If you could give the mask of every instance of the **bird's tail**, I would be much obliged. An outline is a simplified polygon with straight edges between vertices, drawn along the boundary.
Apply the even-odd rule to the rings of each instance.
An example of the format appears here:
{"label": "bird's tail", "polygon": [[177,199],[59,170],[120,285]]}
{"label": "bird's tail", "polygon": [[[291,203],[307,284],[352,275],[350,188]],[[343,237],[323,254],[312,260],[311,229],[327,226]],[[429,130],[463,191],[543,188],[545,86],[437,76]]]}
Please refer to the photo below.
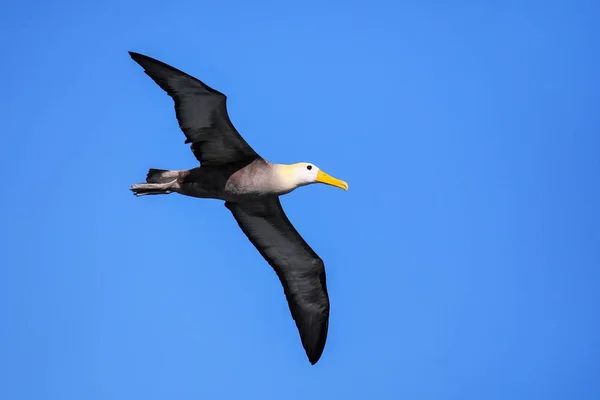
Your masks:
{"label": "bird's tail", "polygon": [[137,196],[164,194],[169,194],[176,190],[179,171],[164,170],[158,169],[149,169],[146,179],[146,183],[135,184],[130,187],[130,190]]}
{"label": "bird's tail", "polygon": [[158,169],[151,168],[148,172],[146,179],[146,183],[164,183],[171,182],[177,179],[179,175],[179,171],[175,171]]}

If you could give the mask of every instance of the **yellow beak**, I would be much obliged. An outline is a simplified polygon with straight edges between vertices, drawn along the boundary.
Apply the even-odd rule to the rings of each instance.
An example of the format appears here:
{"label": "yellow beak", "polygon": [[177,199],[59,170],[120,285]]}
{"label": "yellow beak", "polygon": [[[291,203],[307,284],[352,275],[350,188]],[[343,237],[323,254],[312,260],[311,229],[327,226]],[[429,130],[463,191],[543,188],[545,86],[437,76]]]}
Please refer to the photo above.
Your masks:
{"label": "yellow beak", "polygon": [[342,189],[347,191],[348,189],[348,184],[344,181],[335,178],[327,174],[320,170],[317,173],[316,181],[322,183],[334,186]]}

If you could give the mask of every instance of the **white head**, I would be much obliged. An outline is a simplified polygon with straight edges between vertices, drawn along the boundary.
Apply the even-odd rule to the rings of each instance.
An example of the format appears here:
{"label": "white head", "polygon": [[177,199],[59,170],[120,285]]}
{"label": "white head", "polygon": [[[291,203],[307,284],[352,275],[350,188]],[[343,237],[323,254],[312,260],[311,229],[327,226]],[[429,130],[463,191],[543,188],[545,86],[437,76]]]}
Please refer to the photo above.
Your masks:
{"label": "white head", "polygon": [[316,165],[309,163],[302,162],[289,165],[281,164],[277,164],[278,169],[278,173],[286,190],[292,190],[298,187],[315,183],[322,183],[334,186],[348,191],[348,184],[327,174],[319,169]]}

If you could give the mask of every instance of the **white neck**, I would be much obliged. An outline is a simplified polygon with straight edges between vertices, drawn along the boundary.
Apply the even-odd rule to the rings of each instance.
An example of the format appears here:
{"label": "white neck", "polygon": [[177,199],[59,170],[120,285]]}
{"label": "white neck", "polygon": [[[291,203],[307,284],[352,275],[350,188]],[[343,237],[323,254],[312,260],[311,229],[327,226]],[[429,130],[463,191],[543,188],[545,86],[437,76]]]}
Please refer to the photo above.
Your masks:
{"label": "white neck", "polygon": [[273,169],[274,173],[274,182],[276,182],[277,190],[282,192],[282,194],[291,192],[299,186],[297,178],[295,174],[295,165],[279,164],[272,164]]}

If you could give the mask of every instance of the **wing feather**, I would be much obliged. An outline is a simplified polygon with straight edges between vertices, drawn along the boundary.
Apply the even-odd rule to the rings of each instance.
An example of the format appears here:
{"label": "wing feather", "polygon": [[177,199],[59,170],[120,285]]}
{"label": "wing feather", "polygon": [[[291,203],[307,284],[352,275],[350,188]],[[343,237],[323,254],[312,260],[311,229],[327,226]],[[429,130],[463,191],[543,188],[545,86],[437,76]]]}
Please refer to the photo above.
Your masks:
{"label": "wing feather", "polygon": [[311,364],[315,364],[321,356],[327,337],[330,306],[326,284],[326,276],[323,261],[304,240],[289,221],[283,210],[278,197],[273,197],[266,201],[238,203],[226,202],[226,206],[232,213],[243,232],[276,272],[283,286],[290,310],[299,332],[303,346]]}
{"label": "wing feather", "polygon": [[186,137],[185,143],[191,143],[191,149],[198,161],[204,166],[217,165],[257,158],[257,154],[241,136],[233,125],[228,115],[226,103],[227,97],[222,93],[213,89],[199,80],[167,64],[147,56],[133,52],[129,52],[131,58],[144,68],[145,73],[149,76],[174,100],[176,116],[180,127]]}

